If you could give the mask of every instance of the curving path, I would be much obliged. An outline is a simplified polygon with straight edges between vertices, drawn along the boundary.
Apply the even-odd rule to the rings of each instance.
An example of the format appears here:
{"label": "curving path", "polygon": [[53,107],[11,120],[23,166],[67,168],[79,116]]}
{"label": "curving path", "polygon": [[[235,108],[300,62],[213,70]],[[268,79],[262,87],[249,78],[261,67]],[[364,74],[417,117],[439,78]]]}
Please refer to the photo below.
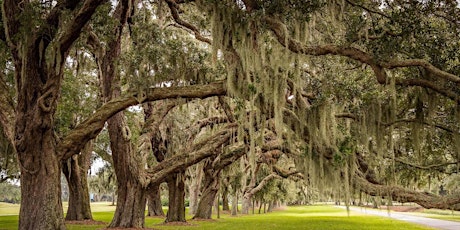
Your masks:
{"label": "curving path", "polygon": [[[367,208],[357,207],[350,207],[351,211],[359,212],[371,215],[376,215],[395,219],[415,223],[427,226],[438,229],[447,230],[460,230],[460,222],[451,221],[435,219],[431,218],[416,216],[411,215],[400,212],[396,212],[392,211],[390,212],[386,211]],[[343,208],[347,208],[344,206],[337,206]]]}

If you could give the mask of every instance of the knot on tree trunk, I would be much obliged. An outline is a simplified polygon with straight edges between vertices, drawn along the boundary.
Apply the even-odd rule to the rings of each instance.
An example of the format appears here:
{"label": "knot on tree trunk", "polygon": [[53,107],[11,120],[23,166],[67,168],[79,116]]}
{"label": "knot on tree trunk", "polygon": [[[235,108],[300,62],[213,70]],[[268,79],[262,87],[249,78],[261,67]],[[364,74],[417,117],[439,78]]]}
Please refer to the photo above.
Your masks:
{"label": "knot on tree trunk", "polygon": [[50,90],[49,90],[43,94],[43,95],[38,98],[38,103],[40,107],[40,108],[43,112],[47,113],[51,112],[52,107],[52,103],[54,99],[54,95],[52,91]]}

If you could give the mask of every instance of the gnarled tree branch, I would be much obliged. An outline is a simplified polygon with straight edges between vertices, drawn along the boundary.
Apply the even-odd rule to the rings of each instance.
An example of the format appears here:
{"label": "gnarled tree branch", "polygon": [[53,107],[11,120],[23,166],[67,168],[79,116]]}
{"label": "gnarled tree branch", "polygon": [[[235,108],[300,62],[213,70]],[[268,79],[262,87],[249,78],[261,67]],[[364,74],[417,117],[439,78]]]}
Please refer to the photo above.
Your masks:
{"label": "gnarled tree branch", "polygon": [[137,93],[132,94],[113,99],[102,106],[90,117],[85,120],[74,129],[58,144],[57,149],[60,158],[64,160],[79,152],[87,141],[96,137],[108,119],[115,114],[131,106],[139,104],[144,102],[153,101],[171,98],[203,98],[222,95],[226,95],[226,89],[223,82],[216,82],[205,85],[196,85],[179,87],[159,88],[153,88],[145,91],[145,97],[142,101],[138,101]]}
{"label": "gnarled tree branch", "polygon": [[[274,34],[281,45],[287,47],[292,52],[301,54],[317,56],[330,55],[335,55],[347,57],[365,64],[368,64],[373,70],[378,82],[381,84],[387,84],[387,77],[384,69],[390,69],[406,67],[421,67],[434,76],[457,84],[460,82],[460,77],[439,69],[428,62],[420,59],[384,61],[378,61],[370,54],[356,48],[344,46],[339,46],[330,44],[326,45],[311,46],[307,46],[292,38],[287,34],[285,25],[281,22],[273,18],[266,16],[265,21]],[[445,89],[430,81],[421,79],[408,79],[404,80],[398,80],[396,84],[404,86],[418,86],[428,88],[457,102],[460,103],[459,95],[458,95],[452,91]]]}
{"label": "gnarled tree branch", "polygon": [[396,186],[389,186],[371,183],[365,179],[360,176],[356,176],[352,179],[356,187],[367,194],[374,196],[389,196],[393,200],[401,202],[413,202],[418,204],[426,208],[448,209],[455,210],[460,210],[460,197],[456,194],[444,196],[438,196],[433,194],[415,191],[406,189]]}
{"label": "gnarled tree branch", "polygon": [[211,39],[204,37],[200,32],[198,28],[190,23],[185,21],[181,19],[179,15],[178,6],[175,0],[166,0],[167,3],[175,22],[184,27],[190,30],[194,33],[196,39],[203,42],[210,44],[212,43]]}

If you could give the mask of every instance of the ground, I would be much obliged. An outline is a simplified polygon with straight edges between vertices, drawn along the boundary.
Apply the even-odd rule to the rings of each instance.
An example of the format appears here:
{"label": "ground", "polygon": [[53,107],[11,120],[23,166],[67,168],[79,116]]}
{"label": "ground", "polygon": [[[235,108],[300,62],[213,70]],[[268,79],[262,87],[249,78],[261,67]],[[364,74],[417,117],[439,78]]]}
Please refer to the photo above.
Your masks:
{"label": "ground", "polygon": [[[243,230],[244,229],[282,229],[338,229],[342,230],[353,229],[371,229],[382,230],[405,229],[426,230],[431,228],[382,217],[376,216],[370,216],[355,212],[348,214],[345,210],[331,206],[321,205],[317,206],[304,206],[288,207],[284,210],[278,210],[267,214],[241,215],[234,217],[222,211],[220,220],[213,216],[213,221],[201,221],[190,220],[191,216],[187,216],[188,221],[188,225],[167,225],[163,224],[164,218],[151,217],[147,217],[145,225],[147,229],[162,229],[166,230],[179,229],[201,229],[205,230],[210,229],[222,230],[233,229]],[[79,224],[67,224],[68,229],[72,230],[89,229],[104,229],[108,224],[113,216],[115,207],[110,205],[110,203],[92,203],[93,215],[95,220],[104,222],[104,224],[97,225]],[[0,205],[0,229],[17,229],[18,215],[10,211],[14,211],[13,207],[9,205],[4,209],[5,205]],[[6,215],[5,210],[8,210],[10,215]]]}

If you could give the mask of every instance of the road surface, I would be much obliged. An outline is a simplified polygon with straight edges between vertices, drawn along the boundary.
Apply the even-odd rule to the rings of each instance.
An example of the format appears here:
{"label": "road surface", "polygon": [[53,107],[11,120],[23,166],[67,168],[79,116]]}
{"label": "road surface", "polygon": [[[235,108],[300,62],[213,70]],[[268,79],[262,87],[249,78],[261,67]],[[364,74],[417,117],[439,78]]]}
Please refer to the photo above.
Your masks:
{"label": "road surface", "polygon": [[[431,218],[416,216],[408,214],[401,212],[395,212],[393,211],[389,212],[384,210],[380,210],[368,208],[360,207],[350,207],[350,211],[365,213],[365,214],[381,216],[409,222],[427,226],[438,229],[447,230],[460,230],[460,222],[451,221],[435,219]],[[347,208],[344,206],[337,206],[343,208]]]}

